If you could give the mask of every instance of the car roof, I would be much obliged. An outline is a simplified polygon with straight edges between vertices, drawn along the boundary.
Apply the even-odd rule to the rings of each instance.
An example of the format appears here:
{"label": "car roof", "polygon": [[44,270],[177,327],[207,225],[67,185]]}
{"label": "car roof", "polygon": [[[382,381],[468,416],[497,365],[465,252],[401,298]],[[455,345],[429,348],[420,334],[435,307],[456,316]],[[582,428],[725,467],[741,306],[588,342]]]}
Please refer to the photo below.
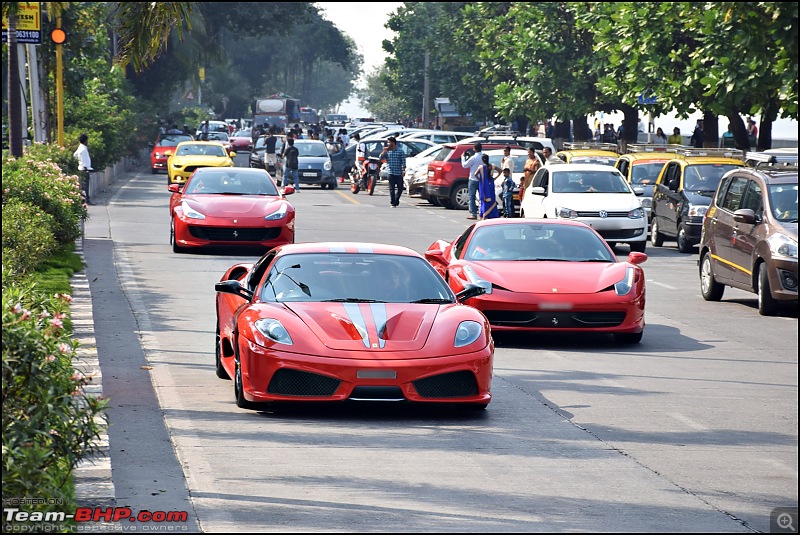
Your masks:
{"label": "car roof", "polygon": [[617,158],[620,156],[618,153],[610,151],[593,149],[578,149],[574,150],[564,150],[560,151],[555,155],[562,154],[567,154],[574,157],[577,156],[604,156]]}
{"label": "car roof", "polygon": [[527,225],[534,224],[567,226],[590,227],[586,224],[580,221],[574,220],[548,218],[544,219],[530,218],[515,218],[511,219],[503,218],[493,218],[479,221],[475,223],[475,228],[499,225]]}
{"label": "car roof", "polygon": [[693,156],[695,157],[676,158],[680,161],[684,161],[686,165],[699,164],[732,164],[741,166],[745,165],[743,161],[735,158],[711,156]]}
{"label": "car roof", "polygon": [[796,166],[782,166],[780,167],[756,168],[743,168],[742,170],[760,177],[768,184],[797,184],[799,168]]}
{"label": "car roof", "polygon": [[569,163],[565,163],[557,166],[549,167],[550,171],[557,173],[564,172],[587,171],[601,171],[608,172],[615,171],[618,173],[620,172],[611,166],[599,164]]}
{"label": "car roof", "polygon": [[178,146],[195,144],[200,145],[216,145],[224,147],[224,145],[220,141],[208,140],[210,141],[194,140],[187,140],[178,144]]}
{"label": "car roof", "polygon": [[352,253],[364,253],[387,254],[408,256],[412,256],[422,258],[420,254],[413,250],[404,246],[363,242],[311,242],[307,243],[299,243],[289,244],[279,247],[279,254],[314,253],[329,253],[333,254]]}
{"label": "car roof", "polygon": [[669,152],[635,152],[619,155],[620,159],[624,158],[631,161],[632,164],[638,163],[657,162],[665,162],[676,158],[676,154]]}
{"label": "car roof", "polygon": [[[512,156],[517,156],[522,155],[527,156],[527,149],[521,148],[516,148],[512,147],[510,151]],[[504,153],[504,149],[490,149],[485,151],[481,151],[485,154],[492,156],[497,155],[501,155]]]}

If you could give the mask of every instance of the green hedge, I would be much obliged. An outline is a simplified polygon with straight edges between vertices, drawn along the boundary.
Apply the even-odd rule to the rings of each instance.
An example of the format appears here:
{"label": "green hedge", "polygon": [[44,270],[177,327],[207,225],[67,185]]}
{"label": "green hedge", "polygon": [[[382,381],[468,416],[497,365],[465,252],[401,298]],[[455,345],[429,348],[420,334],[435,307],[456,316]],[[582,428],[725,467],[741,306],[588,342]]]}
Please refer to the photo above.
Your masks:
{"label": "green hedge", "polygon": [[4,203],[2,207],[2,265],[17,277],[30,273],[54,251],[57,245],[52,230],[55,225],[53,217],[34,205],[15,199],[10,199],[8,203]]}

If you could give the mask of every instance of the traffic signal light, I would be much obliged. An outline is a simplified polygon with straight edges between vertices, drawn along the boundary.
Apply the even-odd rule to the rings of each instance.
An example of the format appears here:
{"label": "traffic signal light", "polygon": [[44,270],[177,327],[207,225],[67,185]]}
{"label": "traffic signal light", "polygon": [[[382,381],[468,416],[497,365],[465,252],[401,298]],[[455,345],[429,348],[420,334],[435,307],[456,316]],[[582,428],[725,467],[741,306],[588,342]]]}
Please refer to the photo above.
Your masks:
{"label": "traffic signal light", "polygon": [[54,28],[51,33],[51,39],[53,43],[61,45],[65,43],[66,39],[66,34],[64,30],[60,28]]}

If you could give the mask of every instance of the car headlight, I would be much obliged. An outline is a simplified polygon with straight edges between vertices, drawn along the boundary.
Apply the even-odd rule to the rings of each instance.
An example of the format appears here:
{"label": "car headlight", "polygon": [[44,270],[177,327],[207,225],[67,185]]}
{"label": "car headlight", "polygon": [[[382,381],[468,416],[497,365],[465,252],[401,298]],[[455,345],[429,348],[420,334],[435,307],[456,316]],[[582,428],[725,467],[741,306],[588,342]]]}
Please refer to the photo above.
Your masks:
{"label": "car headlight", "polygon": [[621,280],[614,284],[615,293],[619,296],[627,295],[631,290],[633,286],[634,278],[635,274],[634,269],[629,267],[626,270],[625,276]]}
{"label": "car headlight", "polygon": [[700,206],[689,204],[688,207],[688,217],[704,217],[707,211],[708,206],[704,205]]}
{"label": "car headlight", "polygon": [[574,219],[578,217],[577,211],[568,208],[562,207],[555,207],[555,213],[556,217]]}
{"label": "car headlight", "polygon": [[456,332],[454,342],[454,347],[461,347],[466,346],[476,341],[481,335],[483,330],[480,323],[469,320],[467,321],[462,321],[459,325]]}
{"label": "car headlight", "polygon": [[268,221],[277,220],[282,218],[287,214],[288,208],[286,203],[282,203],[280,207],[274,212],[265,216],[264,219]]}
{"label": "car headlight", "polygon": [[641,203],[643,208],[651,208],[652,206],[652,198],[648,197],[646,197],[641,199]]}
{"label": "car headlight", "polygon": [[324,170],[329,171],[332,169],[332,164],[330,161],[326,161],[323,166]]}
{"label": "car headlight", "polygon": [[270,318],[263,318],[255,321],[255,326],[263,335],[277,343],[288,345],[293,345],[292,339],[288,332],[282,324],[278,320]]}
{"label": "car headlight", "polygon": [[786,258],[796,260],[798,259],[798,243],[784,235],[778,234],[774,234],[767,239],[772,255]]}
{"label": "car headlight", "polygon": [[154,156],[156,159],[160,159],[162,156],[162,154],[158,152],[156,152],[155,151]]}
{"label": "car headlight", "polygon": [[641,208],[637,208],[633,210],[631,210],[628,214],[628,218],[633,219],[639,219],[644,218],[644,210]]}
{"label": "car headlight", "polygon": [[183,213],[185,217],[202,220],[206,219],[205,215],[193,209],[185,200],[181,202],[181,208]]}

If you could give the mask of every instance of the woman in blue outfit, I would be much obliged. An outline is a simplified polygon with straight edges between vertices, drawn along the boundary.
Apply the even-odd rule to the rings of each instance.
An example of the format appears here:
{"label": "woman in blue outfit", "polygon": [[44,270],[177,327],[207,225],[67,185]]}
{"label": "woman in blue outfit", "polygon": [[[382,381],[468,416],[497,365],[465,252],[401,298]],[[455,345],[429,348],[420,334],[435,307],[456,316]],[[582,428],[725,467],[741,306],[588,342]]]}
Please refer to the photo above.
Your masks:
{"label": "woman in blue outfit", "polygon": [[497,169],[495,165],[489,164],[489,155],[483,155],[478,184],[478,192],[480,201],[479,208],[479,220],[496,218],[499,217],[499,211],[497,205],[497,199],[495,189],[493,170]]}

